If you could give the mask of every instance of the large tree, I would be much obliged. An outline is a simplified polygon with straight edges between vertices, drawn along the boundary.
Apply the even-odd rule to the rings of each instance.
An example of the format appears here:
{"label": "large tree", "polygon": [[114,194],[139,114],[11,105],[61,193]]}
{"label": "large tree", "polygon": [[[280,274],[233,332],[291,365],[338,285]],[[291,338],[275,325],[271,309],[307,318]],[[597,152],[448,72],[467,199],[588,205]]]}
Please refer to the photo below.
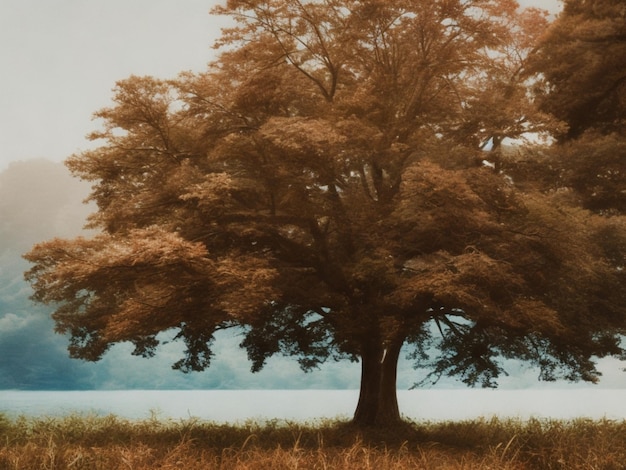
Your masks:
{"label": "large tree", "polygon": [[431,367],[433,376],[456,375],[469,385],[493,386],[503,371],[500,358],[518,357],[540,366],[543,378],[597,379],[593,357],[621,353],[618,335],[624,325],[623,252],[597,242],[599,232],[620,240],[620,226],[571,206],[558,195],[519,190],[507,176],[480,162],[493,156],[480,148],[493,141],[496,161],[500,139],[551,128],[550,119],[532,109],[520,71],[535,36],[546,24],[538,11],[518,12],[516,2],[505,0],[355,1],[250,0],[228,2],[216,12],[233,16],[238,24],[223,34],[221,56],[204,74],[184,74],[172,81],[133,76],[116,84],[113,107],[99,111],[105,127],[91,137],[104,140],[102,147],[71,157],[66,163],[75,174],[94,183],[91,199],[99,206],[90,223],[102,233],[90,239],[54,240],[37,245],[26,256],[34,265],[26,275],[35,289],[34,299],[58,305],[54,317],[59,332],[69,333],[71,356],[96,361],[115,342],[132,341],[138,354],[150,356],[158,345],[158,332],[174,330],[187,347],[184,357],[173,366],[183,371],[202,370],[211,365],[213,333],[220,328],[241,328],[253,372],[275,353],[295,356],[306,371],[331,358],[360,360],[362,368],[361,391],[354,419],[357,424],[391,424],[400,419],[396,395],[396,369],[401,347],[408,344],[418,365]]}

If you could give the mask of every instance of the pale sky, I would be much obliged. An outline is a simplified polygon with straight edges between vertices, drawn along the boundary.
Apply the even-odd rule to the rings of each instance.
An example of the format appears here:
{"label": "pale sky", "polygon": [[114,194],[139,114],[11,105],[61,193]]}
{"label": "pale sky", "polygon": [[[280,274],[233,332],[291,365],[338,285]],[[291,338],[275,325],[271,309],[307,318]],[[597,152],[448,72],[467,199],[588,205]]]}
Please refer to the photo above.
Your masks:
{"label": "pale sky", "polygon": [[217,0],[0,0],[0,172],[10,161],[38,158],[60,161],[89,145],[84,136],[95,128],[91,119],[92,113],[109,104],[115,82],[132,74],[170,78],[185,70],[202,71],[214,53],[211,46],[220,33],[224,18],[210,16],[208,12]]}
{"label": "pale sky", "polygon": [[[132,74],[171,78],[185,70],[202,71],[215,53],[211,46],[220,33],[225,18],[210,16],[208,12],[219,0],[0,0],[0,172],[12,161],[39,158],[62,161],[73,153],[90,147],[85,135],[96,128],[91,119],[93,112],[109,104],[115,82]],[[523,0],[519,3],[557,11],[561,2],[557,0]]]}

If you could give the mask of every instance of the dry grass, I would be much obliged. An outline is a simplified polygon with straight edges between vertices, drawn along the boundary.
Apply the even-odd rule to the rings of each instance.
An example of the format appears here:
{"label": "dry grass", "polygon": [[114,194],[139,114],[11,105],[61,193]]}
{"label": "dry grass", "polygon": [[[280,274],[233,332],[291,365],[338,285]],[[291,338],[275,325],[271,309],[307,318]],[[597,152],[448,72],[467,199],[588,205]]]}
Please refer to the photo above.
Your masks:
{"label": "dry grass", "polygon": [[565,422],[534,420],[525,422],[514,420],[486,420],[438,423],[408,423],[390,432],[356,429],[348,423],[327,421],[309,424],[282,422],[257,423],[251,422],[238,425],[223,425],[190,419],[181,421],[161,420],[130,421],[111,416],[104,417],[77,415],[61,418],[10,419],[0,414],[0,469],[137,469],[371,469],[375,470],[417,468],[422,469],[626,469],[626,422],[579,420]]}

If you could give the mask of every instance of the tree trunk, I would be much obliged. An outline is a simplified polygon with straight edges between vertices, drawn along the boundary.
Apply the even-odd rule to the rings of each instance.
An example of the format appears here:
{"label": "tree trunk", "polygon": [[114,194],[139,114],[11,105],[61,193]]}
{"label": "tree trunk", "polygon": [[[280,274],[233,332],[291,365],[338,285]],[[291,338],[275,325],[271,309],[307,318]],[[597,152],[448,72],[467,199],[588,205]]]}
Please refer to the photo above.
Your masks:
{"label": "tree trunk", "polygon": [[362,370],[359,401],[352,422],[361,426],[389,426],[401,422],[397,398],[396,388],[397,366],[402,341],[385,345],[370,345],[364,349],[361,358]]}

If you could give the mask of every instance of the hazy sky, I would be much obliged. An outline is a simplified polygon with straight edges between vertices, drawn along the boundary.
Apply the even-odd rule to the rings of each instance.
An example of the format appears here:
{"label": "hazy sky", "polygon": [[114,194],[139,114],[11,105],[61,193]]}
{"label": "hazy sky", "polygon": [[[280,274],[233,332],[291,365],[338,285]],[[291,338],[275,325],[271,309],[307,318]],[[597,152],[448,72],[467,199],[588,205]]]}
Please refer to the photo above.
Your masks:
{"label": "hazy sky", "polygon": [[[95,128],[91,118],[92,113],[110,103],[111,90],[116,81],[132,74],[170,78],[185,70],[202,71],[215,53],[211,47],[226,19],[209,15],[209,10],[218,0],[0,0],[0,172],[10,161],[43,158],[60,161],[79,150],[89,148],[84,136]],[[523,5],[533,5],[557,11],[559,0],[522,0]]]}
{"label": "hazy sky", "polygon": [[95,127],[90,117],[95,110],[108,105],[115,82],[132,74],[169,78],[184,70],[202,71],[214,52],[210,47],[220,31],[224,18],[210,16],[208,12],[216,0],[0,0],[0,145],[0,171],[10,161],[44,157],[59,161],[89,144],[83,137]]}

